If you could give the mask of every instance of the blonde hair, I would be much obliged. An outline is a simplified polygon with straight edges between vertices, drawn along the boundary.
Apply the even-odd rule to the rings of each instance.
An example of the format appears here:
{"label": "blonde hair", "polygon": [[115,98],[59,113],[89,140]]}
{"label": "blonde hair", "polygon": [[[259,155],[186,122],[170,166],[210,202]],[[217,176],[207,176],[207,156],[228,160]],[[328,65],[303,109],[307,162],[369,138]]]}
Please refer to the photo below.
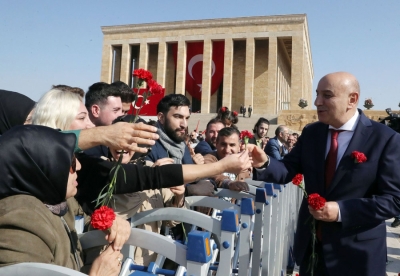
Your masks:
{"label": "blonde hair", "polygon": [[47,92],[41,97],[36,106],[36,108],[32,117],[32,124],[37,125],[42,125],[50,127],[55,129],[68,130],[71,124],[76,116],[81,103],[82,103],[83,99],[80,95],[75,93],[64,90],[56,89],[52,89]]}

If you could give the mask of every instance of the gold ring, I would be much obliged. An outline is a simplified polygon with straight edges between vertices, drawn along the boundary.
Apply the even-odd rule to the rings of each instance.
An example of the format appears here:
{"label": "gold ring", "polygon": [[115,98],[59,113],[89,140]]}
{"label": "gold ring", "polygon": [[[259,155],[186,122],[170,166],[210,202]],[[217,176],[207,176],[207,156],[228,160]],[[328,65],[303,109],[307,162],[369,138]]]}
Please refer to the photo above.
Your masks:
{"label": "gold ring", "polygon": [[122,258],[118,257],[117,259],[118,261],[118,265],[121,265],[122,263]]}

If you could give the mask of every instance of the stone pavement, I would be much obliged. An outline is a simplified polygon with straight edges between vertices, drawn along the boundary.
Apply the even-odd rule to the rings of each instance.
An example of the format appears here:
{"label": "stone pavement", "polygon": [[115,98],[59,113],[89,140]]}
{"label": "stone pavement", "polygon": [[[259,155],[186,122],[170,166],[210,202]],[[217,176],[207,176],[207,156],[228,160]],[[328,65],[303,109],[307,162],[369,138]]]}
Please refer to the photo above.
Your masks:
{"label": "stone pavement", "polygon": [[[388,261],[388,263],[386,267],[386,275],[389,276],[399,276],[400,274],[400,226],[396,228],[394,228],[390,227],[390,226],[394,219],[386,220],[387,238]],[[296,275],[297,272],[298,274],[298,267],[296,266],[293,274],[291,275]]]}
{"label": "stone pavement", "polygon": [[389,276],[398,276],[400,272],[400,227],[394,228],[390,227],[390,225],[393,220],[393,219],[386,221],[387,229],[387,238],[388,258],[388,262],[386,270],[386,275]]}

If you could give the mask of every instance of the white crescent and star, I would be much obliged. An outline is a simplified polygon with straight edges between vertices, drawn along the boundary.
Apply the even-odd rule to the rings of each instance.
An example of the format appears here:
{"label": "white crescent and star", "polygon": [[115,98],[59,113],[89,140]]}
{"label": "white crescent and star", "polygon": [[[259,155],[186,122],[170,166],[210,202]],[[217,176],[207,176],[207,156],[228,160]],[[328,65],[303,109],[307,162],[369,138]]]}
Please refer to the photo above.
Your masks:
{"label": "white crescent and star", "polygon": [[[136,101],[132,102],[133,107],[136,109],[140,109],[141,108],[137,106],[136,103],[137,99]],[[144,103],[146,104],[144,105],[146,105],[150,104],[150,100],[148,99],[146,99]],[[137,98],[143,98],[143,95],[138,95]]]}
{"label": "white crescent and star", "polygon": [[[192,78],[194,81],[193,72],[192,74],[193,66],[198,62],[202,62],[203,60],[203,54],[199,54],[194,56],[190,59],[190,60],[188,64],[188,70],[189,74]],[[214,61],[212,61],[212,67],[211,78],[215,73],[216,67]],[[203,91],[202,90],[202,84],[197,84],[200,88],[199,92]]]}

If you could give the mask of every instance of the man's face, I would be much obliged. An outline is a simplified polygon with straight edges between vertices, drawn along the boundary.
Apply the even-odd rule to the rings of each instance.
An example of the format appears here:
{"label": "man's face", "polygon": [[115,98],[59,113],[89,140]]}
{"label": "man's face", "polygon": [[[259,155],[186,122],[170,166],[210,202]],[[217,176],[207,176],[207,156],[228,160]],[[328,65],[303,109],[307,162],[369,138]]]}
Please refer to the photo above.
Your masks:
{"label": "man's face", "polygon": [[121,98],[119,97],[109,96],[105,104],[100,105],[100,108],[98,116],[96,123],[95,121],[96,126],[106,126],[111,125],[114,120],[118,117],[124,114],[122,112],[122,107]]}
{"label": "man's face", "polygon": [[122,102],[122,111],[123,115],[127,115],[130,109],[131,105],[131,103]]}
{"label": "man's face", "polygon": [[289,135],[287,141],[287,143],[289,147],[293,147],[293,145],[294,145],[296,141],[294,136],[293,135]]}
{"label": "man's face", "polygon": [[289,135],[289,131],[288,128],[284,128],[282,132],[279,133],[279,135],[278,139],[279,139],[281,143],[286,143],[288,139]]}
{"label": "man's face", "polygon": [[188,125],[188,120],[190,117],[189,106],[181,106],[177,107],[172,105],[166,115],[159,113],[159,121],[164,127],[165,132],[174,142],[179,143],[185,140],[185,130]]}
{"label": "man's face", "polygon": [[[349,93],[344,81],[342,81],[336,77],[329,75],[324,77],[319,81],[318,86],[316,92],[316,98],[314,103],[317,108],[317,112],[319,121],[337,128],[341,127],[349,118],[349,114],[345,114],[348,110],[354,107],[354,102],[356,103],[358,99],[358,94],[357,98],[353,98],[355,93]],[[351,114],[351,116],[355,114]]]}
{"label": "man's face", "polygon": [[258,126],[257,130],[257,134],[259,138],[263,138],[264,137],[268,134],[269,126],[268,124],[262,123]]}
{"label": "man's face", "polygon": [[223,124],[220,122],[219,122],[215,124],[210,124],[206,132],[205,137],[205,141],[213,147],[215,148],[216,146],[216,141],[218,136],[218,132],[223,128],[224,128],[224,124]]}
{"label": "man's face", "polygon": [[231,136],[225,137],[220,136],[216,143],[217,155],[219,159],[221,159],[228,155],[238,153],[240,149],[239,136],[235,133],[234,132]]}

